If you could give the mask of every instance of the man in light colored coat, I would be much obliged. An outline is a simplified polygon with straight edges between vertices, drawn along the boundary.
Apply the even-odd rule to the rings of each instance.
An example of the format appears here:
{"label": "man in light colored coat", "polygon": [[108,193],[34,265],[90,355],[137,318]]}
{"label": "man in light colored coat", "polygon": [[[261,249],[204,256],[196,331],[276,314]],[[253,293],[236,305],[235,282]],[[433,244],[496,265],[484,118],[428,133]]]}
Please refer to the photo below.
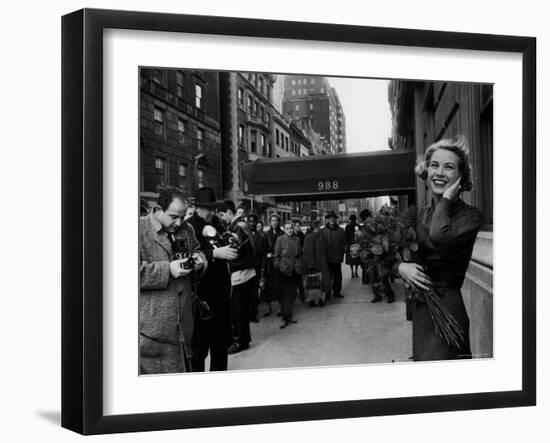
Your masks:
{"label": "man in light colored coat", "polygon": [[[165,189],[160,192],[157,203],[150,213],[139,220],[140,280],[139,311],[140,355],[140,374],[172,373],[190,371],[191,347],[190,347],[193,328],[193,297],[195,274],[205,269],[206,261],[203,253],[199,251],[199,243],[191,226],[184,221],[187,206],[185,195],[174,189]],[[181,255],[176,257],[178,251]]]}

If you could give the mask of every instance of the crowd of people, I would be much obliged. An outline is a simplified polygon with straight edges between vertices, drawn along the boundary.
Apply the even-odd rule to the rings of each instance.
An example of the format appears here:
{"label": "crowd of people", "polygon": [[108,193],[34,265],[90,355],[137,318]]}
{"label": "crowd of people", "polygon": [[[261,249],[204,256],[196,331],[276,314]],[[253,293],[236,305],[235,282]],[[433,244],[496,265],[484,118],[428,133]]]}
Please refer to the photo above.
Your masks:
{"label": "crowd of people", "polygon": [[[193,209],[189,210],[187,197],[176,189],[168,188],[160,192],[156,203],[139,221],[140,275],[139,321],[140,347],[140,374],[205,371],[205,360],[210,355],[210,371],[228,370],[228,356],[248,349],[252,340],[250,323],[259,321],[259,306],[261,302],[268,308],[264,315],[271,315],[274,303],[283,329],[295,323],[294,306],[297,298],[312,307],[323,307],[332,298],[342,298],[342,261],[350,266],[352,278],[359,278],[358,269],[363,268],[363,283],[376,279],[367,269],[355,250],[357,233],[361,228],[353,214],[344,230],[338,223],[338,217],[333,211],[327,212],[325,227],[316,219],[304,231],[299,220],[286,221],[282,227],[278,215],[271,215],[267,230],[255,214],[229,200],[217,201],[211,188],[200,188],[194,197]],[[413,356],[415,360],[459,358],[470,355],[468,336],[468,319],[460,293],[460,289],[481,221],[481,213],[459,199],[460,192],[471,188],[468,154],[463,141],[442,140],[428,149],[417,170],[419,177],[427,180],[432,192],[431,205],[417,212],[414,206],[410,211],[411,224],[417,232],[420,263],[398,261],[394,267],[405,283],[421,291],[436,288],[448,310],[454,316],[466,335],[460,350],[445,343],[433,332],[430,314],[422,297],[416,297],[412,311],[413,327]],[[363,222],[371,215],[367,210],[360,213]],[[388,302],[393,302],[393,291],[388,293]],[[389,286],[389,282],[383,282],[380,287]],[[374,302],[380,300],[375,292]]]}
{"label": "crowd of people", "polygon": [[296,299],[312,307],[324,307],[331,298],[342,298],[342,265],[349,242],[333,210],[326,215],[326,224],[322,229],[320,219],[303,228],[300,220],[287,221],[282,226],[278,215],[271,215],[267,229],[257,215],[229,200],[217,201],[211,188],[198,189],[191,206],[185,195],[174,188],[166,188],[159,193],[158,202],[140,218],[140,274],[141,282],[140,305],[140,374],[172,372],[204,371],[206,358],[210,354],[210,371],[227,370],[228,356],[248,349],[251,342],[250,322],[259,322],[259,305],[265,306],[263,316],[272,315],[274,306],[281,319],[279,327],[283,329],[295,323],[294,310]]}

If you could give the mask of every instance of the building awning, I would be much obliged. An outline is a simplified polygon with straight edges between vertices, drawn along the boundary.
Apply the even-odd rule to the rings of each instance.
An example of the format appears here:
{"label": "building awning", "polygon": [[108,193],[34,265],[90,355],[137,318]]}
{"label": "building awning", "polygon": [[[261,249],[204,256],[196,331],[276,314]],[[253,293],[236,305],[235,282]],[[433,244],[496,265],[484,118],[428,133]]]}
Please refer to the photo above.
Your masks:
{"label": "building awning", "polygon": [[321,200],[370,197],[388,195],[408,194],[415,190],[416,181],[414,173],[415,158],[413,150],[385,150],[365,153],[310,156],[269,159],[262,158],[243,164],[243,173],[248,185],[247,193],[251,195],[263,195],[276,197],[280,200]]}

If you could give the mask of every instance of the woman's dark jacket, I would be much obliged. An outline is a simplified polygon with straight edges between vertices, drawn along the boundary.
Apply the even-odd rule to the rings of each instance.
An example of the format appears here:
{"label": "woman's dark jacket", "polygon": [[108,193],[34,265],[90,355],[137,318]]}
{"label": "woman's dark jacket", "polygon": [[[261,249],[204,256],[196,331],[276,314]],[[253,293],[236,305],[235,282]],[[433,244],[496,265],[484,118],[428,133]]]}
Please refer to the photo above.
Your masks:
{"label": "woman's dark jacket", "polygon": [[299,275],[302,273],[302,250],[299,238],[293,234],[292,236],[284,235],[277,238],[274,249],[274,267],[281,272],[284,272],[282,266],[284,261],[292,262],[292,267],[294,272]]}
{"label": "woman's dark jacket", "polygon": [[428,276],[440,286],[455,288],[461,288],[472,253],[477,234],[482,224],[482,213],[476,208],[468,205],[460,199],[454,202],[442,197],[437,206],[431,205],[421,208],[415,216],[413,208],[408,211],[406,218],[415,228],[419,245],[419,263],[423,265]]}

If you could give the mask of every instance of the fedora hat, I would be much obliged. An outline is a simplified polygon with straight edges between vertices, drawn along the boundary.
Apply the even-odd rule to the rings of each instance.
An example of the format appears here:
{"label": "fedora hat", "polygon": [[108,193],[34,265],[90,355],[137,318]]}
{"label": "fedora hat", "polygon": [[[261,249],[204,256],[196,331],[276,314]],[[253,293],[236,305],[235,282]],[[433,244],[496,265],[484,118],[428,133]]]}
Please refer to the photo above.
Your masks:
{"label": "fedora hat", "polygon": [[195,194],[193,203],[196,207],[202,207],[213,208],[217,206],[217,203],[213,189],[208,187],[198,188]]}

